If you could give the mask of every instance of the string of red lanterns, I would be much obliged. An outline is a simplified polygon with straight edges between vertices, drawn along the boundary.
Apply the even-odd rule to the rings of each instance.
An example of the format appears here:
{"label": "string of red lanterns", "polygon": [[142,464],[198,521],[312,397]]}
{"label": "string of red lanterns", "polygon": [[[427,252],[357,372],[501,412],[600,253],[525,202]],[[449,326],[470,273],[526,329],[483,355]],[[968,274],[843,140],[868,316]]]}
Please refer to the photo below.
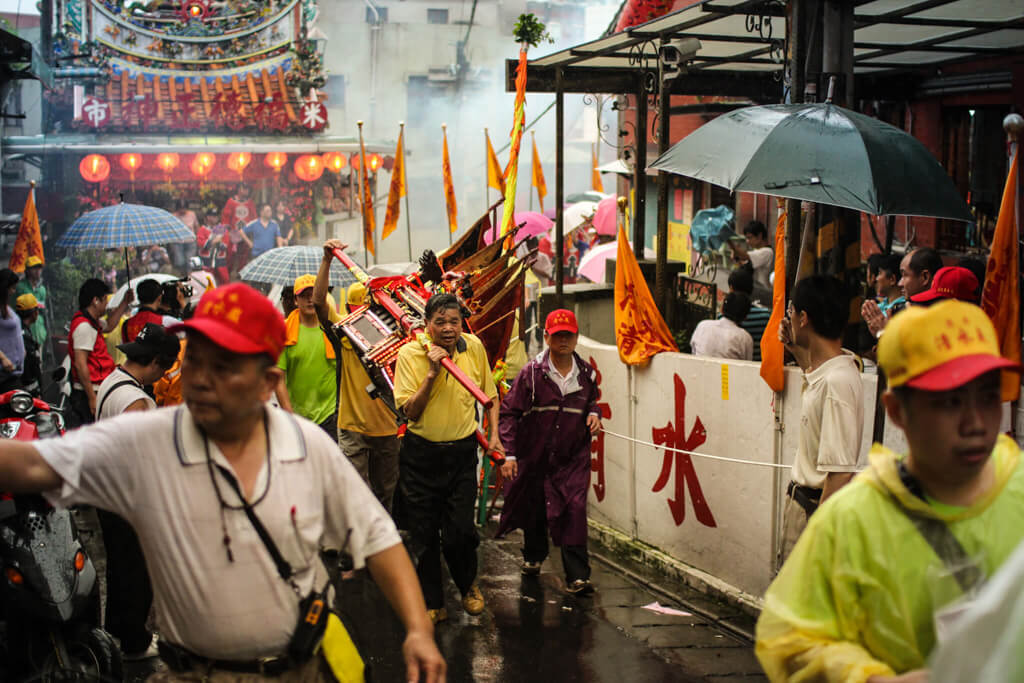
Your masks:
{"label": "string of red lanterns", "polygon": [[[341,152],[329,152],[322,155],[306,154],[299,156],[292,165],[296,176],[307,182],[313,182],[320,178],[325,170],[339,175],[346,166],[359,171],[361,161],[358,152],[348,156]],[[79,165],[80,176],[88,182],[97,183],[105,181],[110,176],[111,168],[109,159],[103,154],[89,154],[82,159]],[[217,162],[217,155],[209,152],[201,152],[194,155],[189,165],[191,172],[202,180],[209,176]],[[134,181],[135,175],[144,165],[144,157],[141,153],[129,152],[118,155],[118,164],[129,173],[130,178]],[[155,155],[155,165],[169,178],[171,173],[180,166],[181,160],[179,153],[165,152]],[[251,163],[253,154],[246,152],[234,152],[227,156],[226,166],[242,178],[245,170]],[[288,162],[288,154],[281,152],[269,152],[264,155],[263,164],[278,174]],[[374,174],[384,166],[384,159],[379,153],[366,154],[368,169]]]}

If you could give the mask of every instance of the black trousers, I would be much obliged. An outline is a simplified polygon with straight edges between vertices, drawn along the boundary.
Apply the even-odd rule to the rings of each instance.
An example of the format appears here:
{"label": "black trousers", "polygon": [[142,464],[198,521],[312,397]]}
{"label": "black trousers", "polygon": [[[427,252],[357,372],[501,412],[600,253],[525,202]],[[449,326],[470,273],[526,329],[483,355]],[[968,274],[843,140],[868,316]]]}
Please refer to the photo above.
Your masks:
{"label": "black trousers", "polygon": [[68,409],[65,413],[66,424],[69,429],[77,428],[84,425],[94,423],[95,417],[90,410],[87,396],[83,390],[73,388],[69,398]]}
{"label": "black trousers", "polygon": [[336,410],[335,412],[323,421],[319,423],[319,427],[325,431],[332,439],[333,441],[337,442],[338,438],[337,426],[338,420],[338,414]]}
{"label": "black trousers", "polygon": [[153,595],[147,569],[138,539],[132,527],[118,515],[102,510],[97,510],[102,530],[106,557],[106,574],[107,596],[105,628],[120,640],[122,652],[129,653],[144,651],[150,644],[152,636],[146,625],[153,599]]}
{"label": "black trousers", "polygon": [[417,563],[417,571],[428,610],[444,607],[441,561],[443,555],[454,583],[464,595],[476,579],[478,564],[476,550],[479,545],[479,537],[474,520],[474,509],[477,492],[477,446],[474,435],[455,442],[431,442],[409,432],[402,439],[398,487],[395,499],[395,519],[399,527],[409,533],[409,549]]}
{"label": "black trousers", "polygon": [[[523,529],[524,537],[524,545],[522,552],[524,560],[528,562],[543,562],[549,551],[547,519],[543,509],[535,515],[534,523],[528,527]],[[571,583],[576,580],[588,580],[590,576],[589,556],[586,545],[564,545],[560,548],[563,567],[565,571],[567,584]]]}

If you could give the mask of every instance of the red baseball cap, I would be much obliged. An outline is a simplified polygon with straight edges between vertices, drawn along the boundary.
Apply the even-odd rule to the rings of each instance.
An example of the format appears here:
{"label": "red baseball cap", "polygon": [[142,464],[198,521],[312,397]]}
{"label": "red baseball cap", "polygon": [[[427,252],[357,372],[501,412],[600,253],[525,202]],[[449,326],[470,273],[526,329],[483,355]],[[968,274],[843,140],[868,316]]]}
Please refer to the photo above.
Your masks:
{"label": "red baseball cap", "polygon": [[242,354],[254,354],[267,353],[276,362],[284,346],[286,335],[284,319],[281,314],[265,296],[247,285],[240,283],[233,283],[206,291],[200,300],[195,313],[188,321],[169,327],[170,332],[190,330],[201,333],[217,345],[231,352]]}
{"label": "red baseball cap", "polygon": [[955,266],[941,268],[934,274],[930,289],[910,297],[911,302],[918,303],[932,302],[938,299],[955,299],[968,302],[975,302],[978,281],[976,277],[969,269]]}
{"label": "red baseball cap", "polygon": [[573,312],[567,309],[556,309],[547,316],[545,324],[545,332],[549,334],[566,331],[578,334],[578,327],[577,320]]}

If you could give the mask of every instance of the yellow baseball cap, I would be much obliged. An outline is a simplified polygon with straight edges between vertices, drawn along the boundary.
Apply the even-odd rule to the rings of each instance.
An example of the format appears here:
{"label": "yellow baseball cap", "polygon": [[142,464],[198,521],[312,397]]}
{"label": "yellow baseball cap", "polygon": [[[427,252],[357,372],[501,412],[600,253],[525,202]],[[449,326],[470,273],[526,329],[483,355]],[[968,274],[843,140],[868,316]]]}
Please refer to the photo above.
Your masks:
{"label": "yellow baseball cap", "polygon": [[297,296],[306,289],[312,288],[315,286],[316,280],[315,276],[310,274],[304,274],[295,279],[293,287],[293,292],[295,296]]}
{"label": "yellow baseball cap", "polygon": [[894,316],[885,327],[878,346],[878,365],[884,370],[889,387],[907,386],[928,391],[945,391],[959,387],[986,373],[997,369],[1021,372],[1022,365],[1001,357],[995,330],[990,319],[978,306],[957,300],[947,300],[929,307],[911,306]]}
{"label": "yellow baseball cap", "polygon": [[20,311],[27,311],[39,308],[41,307],[36,297],[31,293],[27,293],[17,297],[16,302],[16,309]]}
{"label": "yellow baseball cap", "polygon": [[43,262],[41,258],[33,255],[28,257],[26,261],[26,268],[29,268],[39,266],[44,266]]}
{"label": "yellow baseball cap", "polygon": [[367,291],[365,285],[361,282],[353,282],[348,288],[346,294],[346,302],[348,306],[356,307],[361,306],[365,303]]}

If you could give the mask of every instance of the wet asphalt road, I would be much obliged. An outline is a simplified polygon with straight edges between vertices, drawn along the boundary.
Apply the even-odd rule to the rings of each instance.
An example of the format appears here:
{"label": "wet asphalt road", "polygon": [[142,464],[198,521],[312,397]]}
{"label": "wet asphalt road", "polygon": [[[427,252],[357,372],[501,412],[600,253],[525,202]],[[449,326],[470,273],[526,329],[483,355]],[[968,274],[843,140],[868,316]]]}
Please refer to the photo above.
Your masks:
{"label": "wet asphalt road", "polygon": [[[652,602],[689,612],[691,608],[656,594],[641,584],[592,556],[592,581],[598,591],[588,598],[567,595],[557,548],[544,564],[540,577],[523,577],[520,572],[520,533],[498,542],[485,530],[480,552],[479,583],[488,605],[483,615],[472,617],[463,612],[456,588],[447,580],[448,621],[436,625],[436,639],[447,662],[449,683],[489,682],[628,683],[709,681],[715,683],[760,683],[766,680],[753,654],[752,644],[703,616],[664,616],[642,608]],[[336,607],[350,629],[376,683],[404,683],[406,679],[401,654],[403,628],[366,572],[356,572],[353,578],[337,582],[338,596]],[[731,623],[746,619],[696,593],[689,593],[686,602],[705,614],[714,614]],[[125,665],[125,681],[138,683],[162,665],[157,659]]]}

